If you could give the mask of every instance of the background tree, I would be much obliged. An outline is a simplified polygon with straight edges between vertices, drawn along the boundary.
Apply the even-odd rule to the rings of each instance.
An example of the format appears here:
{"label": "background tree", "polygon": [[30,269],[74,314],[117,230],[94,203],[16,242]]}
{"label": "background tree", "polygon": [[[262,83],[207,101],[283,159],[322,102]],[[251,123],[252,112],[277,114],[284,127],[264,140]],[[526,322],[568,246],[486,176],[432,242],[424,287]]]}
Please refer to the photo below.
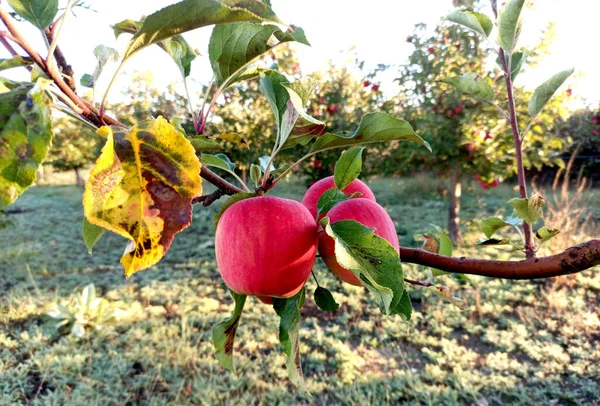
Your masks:
{"label": "background tree", "polygon": [[[515,175],[514,149],[508,120],[499,114],[495,106],[476,99],[465,98],[450,89],[441,79],[459,76],[466,71],[493,83],[498,95],[505,94],[502,76],[497,68],[490,69],[491,63],[495,58],[494,50],[484,45],[482,37],[460,26],[443,22],[429,35],[426,25],[420,24],[415,27],[414,34],[407,39],[415,48],[406,65],[401,68],[398,80],[402,90],[397,99],[397,108],[407,116],[415,128],[429,142],[436,153],[429,156],[407,144],[393,148],[387,153],[392,160],[386,164],[401,171],[413,171],[425,168],[433,170],[436,176],[448,177],[448,230],[451,238],[456,242],[460,241],[460,199],[464,175],[471,175],[485,189],[496,186],[503,180]],[[564,145],[561,138],[551,132],[555,117],[566,115],[560,97],[555,97],[538,118],[526,137],[524,152],[524,164],[527,168],[559,162],[555,158]],[[528,60],[534,60],[545,53],[549,44],[545,43],[529,54]],[[528,100],[532,95],[519,87],[515,92],[518,99]],[[472,8],[473,1],[454,1],[459,9]],[[525,106],[521,106],[517,113],[523,124],[527,113]],[[503,107],[507,102],[504,97],[496,106]],[[546,37],[553,33],[550,29]]]}

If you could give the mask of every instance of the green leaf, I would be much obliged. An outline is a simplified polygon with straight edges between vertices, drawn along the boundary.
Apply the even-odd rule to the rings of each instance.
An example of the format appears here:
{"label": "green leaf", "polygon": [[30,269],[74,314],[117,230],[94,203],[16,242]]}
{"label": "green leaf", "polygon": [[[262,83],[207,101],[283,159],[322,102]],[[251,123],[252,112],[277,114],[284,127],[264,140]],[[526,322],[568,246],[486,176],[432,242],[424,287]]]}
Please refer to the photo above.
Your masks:
{"label": "green leaf", "polygon": [[30,59],[26,59],[21,56],[17,55],[18,56],[13,56],[12,58],[6,59],[0,59],[0,71],[9,69],[17,67],[21,67],[33,65],[33,61]]}
{"label": "green leaf", "polygon": [[336,187],[340,190],[344,189],[353,181],[357,178],[361,171],[362,167],[362,153],[365,147],[353,147],[348,150],[343,152],[336,164],[334,170],[334,179]]}
{"label": "green leaf", "polygon": [[304,303],[305,299],[305,289],[303,288],[294,296],[287,299],[273,297],[273,307],[275,311],[280,318],[279,338],[283,351],[286,356],[286,365],[290,381],[302,392],[308,392],[303,377],[300,358],[299,345],[299,325],[301,317],[300,310]]}
{"label": "green leaf", "polygon": [[432,224],[430,225],[435,228],[438,234],[440,246],[439,245],[439,255],[452,256],[453,249],[453,245],[451,240],[441,227],[436,225]]}
{"label": "green leaf", "polygon": [[529,103],[529,113],[531,117],[535,117],[544,107],[552,97],[554,94],[572,73],[573,73],[574,69],[570,69],[557,73],[545,82],[535,89],[534,93]]}
{"label": "green leaf", "polygon": [[[276,46],[286,42],[294,41],[309,45],[302,29],[298,27],[291,27],[289,31],[285,32],[275,25],[263,25],[255,23],[234,23],[227,26],[217,25],[213,30],[209,44],[209,57],[215,78],[215,82],[217,86],[227,82],[245,66],[252,63],[256,59]],[[278,42],[269,41],[274,37]]]}
{"label": "green leaf", "polygon": [[138,31],[131,40],[124,54],[125,60],[135,53],[146,47],[185,32],[211,25],[246,21],[253,22],[271,21],[277,23],[281,22],[266,3],[253,0],[184,0],[168,6],[148,16]]}
{"label": "green leaf", "polygon": [[234,171],[236,164],[230,161],[230,159],[225,155],[220,153],[215,155],[205,154],[201,155],[201,163],[206,166],[209,166],[219,168],[231,173]]}
{"label": "green leaf", "polygon": [[344,201],[349,199],[350,197],[344,194],[340,189],[336,188],[332,188],[324,192],[319,199],[317,203],[317,219],[322,214],[326,213],[338,204]]}
{"label": "green leaf", "polygon": [[526,0],[509,0],[499,12],[497,20],[498,31],[497,40],[498,44],[508,53],[512,53],[516,46],[521,31],[522,21],[521,12]]}
{"label": "green leaf", "polygon": [[33,87],[29,86],[18,87],[8,92],[0,94],[0,212],[15,201],[34,181],[36,177],[36,172],[45,159],[50,146],[53,134],[50,105],[50,101],[47,96],[45,90],[50,82],[40,79]]}
{"label": "green leaf", "polygon": [[478,77],[475,73],[466,73],[461,76],[446,78],[439,80],[442,82],[451,85],[459,92],[479,98],[488,101],[492,101],[494,98],[494,90],[487,79]]}
{"label": "green leaf", "polygon": [[190,139],[190,142],[197,152],[201,152],[216,151],[224,149],[220,144],[213,140],[206,137],[199,137],[197,138]]}
{"label": "green leaf", "polygon": [[91,254],[94,246],[98,242],[105,232],[105,229],[102,228],[91,223],[84,217],[82,227],[82,233],[84,241],[89,253]]}
{"label": "green leaf", "polygon": [[251,164],[250,171],[250,177],[251,179],[257,187],[260,181],[262,175],[262,171],[259,165]]}
{"label": "green leaf", "polygon": [[212,336],[212,341],[215,348],[215,357],[221,366],[234,373],[233,356],[233,348],[235,336],[246,300],[247,296],[238,294],[230,290],[229,291],[235,302],[234,310],[231,316],[213,325],[211,330]]}
{"label": "green leaf", "polygon": [[542,241],[540,242],[545,242],[549,240],[561,232],[557,229],[551,229],[545,226],[542,226],[536,233],[536,238],[537,238]]}
{"label": "green leaf", "polygon": [[357,278],[361,280],[368,289],[378,297],[381,312],[385,314],[401,314],[409,318],[411,314],[406,312],[406,308],[401,302],[404,289],[403,274],[398,252],[384,239],[374,234],[374,229],[365,226],[353,220],[338,221],[330,225],[329,217],[325,217],[319,222],[328,235],[333,238],[335,245],[335,251],[336,259],[340,266],[351,271]]}
{"label": "green leaf", "polygon": [[80,85],[84,87],[91,88],[94,86],[94,76],[90,74],[83,74],[80,80]]}
{"label": "green leaf", "polygon": [[8,3],[18,15],[28,21],[42,30],[48,27],[53,21],[58,11],[58,0],[8,0]]}
{"label": "green leaf", "polygon": [[531,225],[535,223],[538,219],[542,217],[542,207],[545,202],[541,196],[537,195],[532,195],[529,199],[521,198],[517,198],[511,199],[508,203],[512,205],[514,209],[513,215],[520,218]]}
{"label": "green leaf", "polygon": [[332,312],[339,308],[339,304],[334,300],[333,296],[329,290],[318,285],[314,293],[314,300],[317,306],[321,309],[325,311]]}
{"label": "green leaf", "polygon": [[[268,164],[269,164],[271,158],[269,157],[271,156],[263,156],[259,157],[259,166],[263,173],[266,173]],[[276,169],[272,163],[268,171],[272,171]]]}
{"label": "green leaf", "polygon": [[512,225],[497,217],[489,217],[480,222],[480,227],[482,231],[486,236],[487,238],[491,238],[491,237],[495,232],[504,227]]}
{"label": "green leaf", "polygon": [[220,219],[225,210],[235,203],[248,198],[253,198],[259,195],[255,193],[236,193],[224,202],[221,207],[219,213],[216,214],[213,220],[214,228],[216,230]]}
{"label": "green leaf", "polygon": [[486,246],[505,245],[512,245],[510,240],[508,239],[502,239],[491,238],[487,239],[480,239],[476,245],[479,246]]}
{"label": "green leaf", "polygon": [[483,14],[476,12],[468,12],[455,11],[446,17],[447,20],[457,23],[466,27],[484,36],[484,37],[488,37],[492,30],[493,24],[489,17]]}
{"label": "green leaf", "polygon": [[[81,84],[86,87],[94,87],[97,81],[101,74],[103,69],[107,63],[112,62],[117,62],[119,59],[119,54],[117,50],[113,48],[102,45],[98,45],[93,52],[97,60],[97,64],[93,73],[90,80],[89,75],[83,75],[81,80]],[[84,78],[89,80],[84,84]]]}
{"label": "green leaf", "polygon": [[511,77],[513,81],[514,81],[520,72],[526,60],[530,53],[529,51],[526,50],[522,51],[513,53],[511,60]]}
{"label": "green leaf", "polygon": [[288,137],[292,131],[296,121],[299,116],[290,99],[288,91],[282,84],[289,84],[288,78],[274,70],[260,72],[259,91],[265,95],[270,106],[275,116],[278,130],[275,149],[280,145],[284,145]]}
{"label": "green leaf", "polygon": [[[181,75],[184,79],[190,74],[191,68],[191,62],[196,58],[197,53],[181,35],[176,35],[155,43],[159,46],[159,47],[169,54],[180,70]],[[135,35],[139,32],[145,20],[139,21],[128,19],[112,26],[116,39],[123,33],[127,33]]]}
{"label": "green leaf", "polygon": [[363,117],[359,126],[353,134],[341,133],[334,134],[330,133],[320,136],[310,149],[310,153],[341,147],[367,144],[376,142],[398,140],[414,142],[426,146],[429,151],[431,151],[430,145],[416,134],[408,122],[394,117],[385,113],[369,113]]}

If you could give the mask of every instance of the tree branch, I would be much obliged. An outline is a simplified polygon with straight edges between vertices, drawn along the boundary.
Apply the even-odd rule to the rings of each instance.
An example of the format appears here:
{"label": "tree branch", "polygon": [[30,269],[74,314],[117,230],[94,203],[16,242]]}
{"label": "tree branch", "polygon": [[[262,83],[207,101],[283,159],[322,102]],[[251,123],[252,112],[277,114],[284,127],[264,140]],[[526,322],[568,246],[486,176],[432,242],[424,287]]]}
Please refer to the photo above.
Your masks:
{"label": "tree branch", "polygon": [[202,178],[203,178],[220,189],[224,194],[231,195],[238,193],[244,193],[244,190],[232,184],[221,177],[212,171],[206,166],[202,165],[200,174]]}
{"label": "tree branch", "polygon": [[213,192],[207,195],[202,195],[204,196],[197,197],[192,200],[192,204],[201,203],[204,207],[208,207],[209,206],[217,200],[221,198],[221,197],[225,195],[225,193],[222,189],[218,189]]}
{"label": "tree branch", "polygon": [[[75,93],[76,89],[74,77],[74,73],[71,65],[68,64],[64,55],[58,45],[56,47],[53,54],[58,66],[65,77],[65,82]],[[49,27],[44,30],[44,34],[48,40],[49,44],[54,41],[54,37],[53,32]]]}
{"label": "tree branch", "polygon": [[524,280],[546,278],[577,273],[591,268],[600,264],[600,239],[594,239],[572,247],[556,255],[538,258],[531,258],[521,261],[508,261],[486,260],[461,257],[450,257],[432,253],[421,249],[400,247],[400,257],[402,262],[423,265],[449,272],[483,276],[503,279]]}

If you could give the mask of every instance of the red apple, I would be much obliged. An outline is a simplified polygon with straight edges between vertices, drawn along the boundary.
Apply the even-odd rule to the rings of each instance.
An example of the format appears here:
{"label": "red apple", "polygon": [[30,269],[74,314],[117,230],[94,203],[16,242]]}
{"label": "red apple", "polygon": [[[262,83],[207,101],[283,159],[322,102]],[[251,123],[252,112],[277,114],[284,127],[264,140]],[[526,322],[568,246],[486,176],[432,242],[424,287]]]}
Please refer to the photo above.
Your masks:
{"label": "red apple", "polygon": [[379,90],[380,86],[381,85],[375,84],[373,84],[371,88],[371,89],[373,92],[377,92]]}
{"label": "red apple", "polygon": [[367,80],[366,79],[363,83],[363,86],[366,87],[370,86],[371,84],[371,82]]}
{"label": "red apple", "polygon": [[[330,176],[322,179],[317,182],[310,187],[305,194],[302,200],[302,204],[308,209],[315,219],[317,216],[317,203],[322,194],[328,190],[335,188],[334,176]],[[358,192],[362,194],[361,198],[370,199],[368,200],[376,201],[375,197],[373,193],[366,184],[358,179],[357,178],[341,191],[348,196]]]}
{"label": "red apple", "polygon": [[[368,227],[375,228],[375,235],[379,236],[385,239],[399,252],[399,245],[397,233],[394,224],[392,220],[383,207],[373,201],[366,199],[350,199],[337,205],[328,212],[327,216],[330,218],[331,224],[343,220],[354,220]],[[323,260],[332,272],[338,276],[342,281],[359,286],[363,283],[349,270],[342,267],[337,263],[335,255],[335,244],[333,239],[323,231],[321,230],[319,234],[319,252]]]}
{"label": "red apple", "polygon": [[229,288],[238,294],[287,298],[297,293],[309,277],[315,261],[317,248],[317,227],[311,213],[300,203],[292,200],[270,196],[260,196],[239,201],[227,208],[219,220],[215,237],[215,247],[217,264],[222,277]]}

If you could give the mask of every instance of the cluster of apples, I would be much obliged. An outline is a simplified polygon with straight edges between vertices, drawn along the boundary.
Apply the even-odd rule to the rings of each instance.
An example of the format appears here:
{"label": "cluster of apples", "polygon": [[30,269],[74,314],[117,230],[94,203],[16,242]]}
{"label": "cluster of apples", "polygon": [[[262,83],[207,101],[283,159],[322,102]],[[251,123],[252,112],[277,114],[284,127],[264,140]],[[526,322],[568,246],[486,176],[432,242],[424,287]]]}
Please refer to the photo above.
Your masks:
{"label": "cluster of apples", "polygon": [[332,272],[345,282],[355,285],[363,284],[351,271],[343,268],[336,262],[334,241],[317,223],[326,214],[330,219],[331,224],[344,220],[354,220],[376,230],[375,234],[385,239],[399,252],[398,239],[394,224],[384,208],[377,204],[373,193],[365,183],[355,178],[342,192],[348,196],[357,195],[336,205],[328,213],[318,213],[317,203],[325,191],[336,188],[333,175],[315,183],[307,190],[301,203],[293,200],[271,196],[257,196],[238,201],[227,208],[222,215],[216,229],[215,245],[217,265],[227,286],[236,293],[256,296],[265,303],[272,303],[272,297],[288,298],[298,293],[307,281],[315,263],[317,251]]}

